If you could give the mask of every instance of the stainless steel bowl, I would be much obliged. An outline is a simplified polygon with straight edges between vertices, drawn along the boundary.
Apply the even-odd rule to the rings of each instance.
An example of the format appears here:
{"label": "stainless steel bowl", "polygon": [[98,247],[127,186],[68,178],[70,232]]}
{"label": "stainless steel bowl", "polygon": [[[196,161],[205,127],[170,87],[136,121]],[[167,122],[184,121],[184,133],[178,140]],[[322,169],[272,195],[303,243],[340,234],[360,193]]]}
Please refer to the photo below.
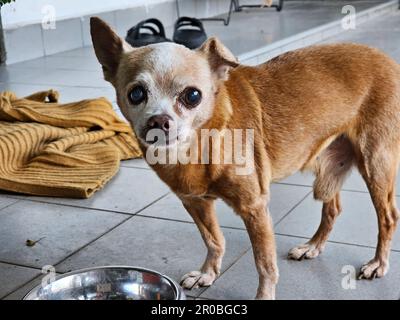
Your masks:
{"label": "stainless steel bowl", "polygon": [[155,271],[137,267],[119,266],[106,266],[79,270],[65,274],[56,278],[53,282],[44,286],[40,285],[31,290],[23,299],[26,300],[186,300],[185,295],[182,288],[178,285],[170,278]]}

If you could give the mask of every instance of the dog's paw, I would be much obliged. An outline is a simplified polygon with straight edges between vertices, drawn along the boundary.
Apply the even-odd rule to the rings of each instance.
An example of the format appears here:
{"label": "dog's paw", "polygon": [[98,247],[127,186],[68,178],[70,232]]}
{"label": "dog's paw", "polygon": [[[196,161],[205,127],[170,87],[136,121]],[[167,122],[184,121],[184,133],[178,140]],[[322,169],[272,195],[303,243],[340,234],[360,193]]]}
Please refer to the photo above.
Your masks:
{"label": "dog's paw", "polygon": [[182,287],[189,290],[200,287],[204,287],[211,286],[215,280],[216,279],[216,275],[212,273],[203,273],[199,271],[193,271],[188,273],[183,276],[180,283]]}
{"label": "dog's paw", "polygon": [[318,256],[322,251],[322,249],[312,244],[305,244],[293,248],[289,251],[288,256],[289,259],[297,260],[299,261],[305,259],[312,259]]}
{"label": "dog's paw", "polygon": [[372,280],[372,279],[376,278],[380,278],[384,276],[388,271],[389,269],[389,264],[387,263],[383,263],[383,262],[376,259],[373,259],[361,267],[360,273],[358,277],[359,280],[364,279]]}

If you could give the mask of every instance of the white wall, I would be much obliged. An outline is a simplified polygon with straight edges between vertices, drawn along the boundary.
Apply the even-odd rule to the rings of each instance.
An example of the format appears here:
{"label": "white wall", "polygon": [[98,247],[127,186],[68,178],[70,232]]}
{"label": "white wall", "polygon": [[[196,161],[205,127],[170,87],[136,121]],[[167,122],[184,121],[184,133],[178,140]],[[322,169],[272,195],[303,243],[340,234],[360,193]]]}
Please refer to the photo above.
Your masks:
{"label": "white wall", "polygon": [[15,0],[17,1],[5,5],[1,8],[2,20],[4,29],[12,29],[31,24],[40,23],[46,13],[41,12],[49,5],[54,7],[56,15],[56,20],[62,20],[77,17],[114,10],[134,7],[144,5],[149,5],[148,10],[151,10],[152,4],[165,2],[174,0]]}

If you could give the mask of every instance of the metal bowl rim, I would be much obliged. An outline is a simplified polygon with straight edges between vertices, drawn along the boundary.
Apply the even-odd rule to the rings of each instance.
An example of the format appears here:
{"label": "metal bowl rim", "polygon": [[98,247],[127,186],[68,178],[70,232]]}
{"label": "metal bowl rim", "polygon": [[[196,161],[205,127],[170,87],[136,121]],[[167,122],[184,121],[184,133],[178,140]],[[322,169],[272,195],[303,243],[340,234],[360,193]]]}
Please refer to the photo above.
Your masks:
{"label": "metal bowl rim", "polygon": [[[175,292],[175,300],[181,300],[183,295],[182,290],[173,279],[159,272],[154,270],[141,267],[130,266],[122,265],[112,265],[108,266],[91,267],[80,269],[56,276],[54,282],[67,277],[86,272],[104,269],[125,269],[136,270],[136,271],[152,273],[164,278],[171,284],[173,289]],[[41,283],[33,288],[26,294],[24,296],[21,300],[27,300],[26,298],[41,287]]]}

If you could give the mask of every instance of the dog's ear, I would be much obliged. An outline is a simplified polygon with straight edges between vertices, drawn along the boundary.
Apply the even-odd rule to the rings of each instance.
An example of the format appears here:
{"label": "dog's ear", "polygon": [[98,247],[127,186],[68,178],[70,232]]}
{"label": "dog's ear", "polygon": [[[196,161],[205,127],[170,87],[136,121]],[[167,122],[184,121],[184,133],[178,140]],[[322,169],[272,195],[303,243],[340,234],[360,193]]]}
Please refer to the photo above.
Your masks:
{"label": "dog's ear", "polygon": [[124,48],[124,44],[122,39],[118,36],[106,22],[97,17],[92,17],[90,20],[90,27],[91,35],[95,53],[103,69],[104,76],[107,81],[113,82],[114,77],[117,71]]}
{"label": "dog's ear", "polygon": [[264,0],[264,5],[269,7],[273,4],[273,0]]}
{"label": "dog's ear", "polygon": [[201,54],[205,55],[209,63],[211,69],[216,75],[218,79],[225,80],[228,78],[229,70],[238,66],[239,64],[237,59],[228,48],[226,48],[217,38],[213,37],[207,40],[198,50]]}

